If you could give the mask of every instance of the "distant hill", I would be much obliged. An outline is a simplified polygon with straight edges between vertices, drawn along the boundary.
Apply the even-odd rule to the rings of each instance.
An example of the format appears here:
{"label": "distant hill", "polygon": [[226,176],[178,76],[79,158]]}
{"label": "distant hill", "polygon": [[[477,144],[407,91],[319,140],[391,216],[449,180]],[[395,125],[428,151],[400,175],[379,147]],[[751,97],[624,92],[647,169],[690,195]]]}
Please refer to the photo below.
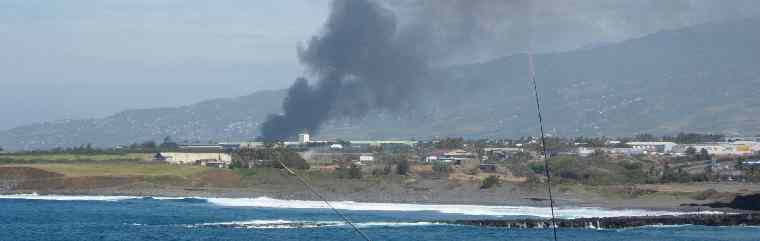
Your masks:
{"label": "distant hill", "polygon": [[269,113],[275,113],[279,111],[280,102],[284,97],[285,91],[261,91],[242,97],[210,100],[187,106],[172,108],[160,108],[124,111],[102,119],[68,120],[24,126],[5,131],[0,133],[0,145],[12,149],[27,149],[76,146],[85,143],[91,143],[101,146],[111,146],[151,140],[160,140],[166,136],[170,136],[176,141],[204,141],[213,140],[217,141],[234,140],[246,140],[251,138],[257,124]]}
{"label": "distant hill", "polygon": [[[567,52],[536,55],[536,67],[547,129],[551,133],[561,135],[630,135],[643,132],[663,134],[687,131],[732,134],[760,134],[760,24],[760,19],[749,19],[735,22],[702,25],[677,30],[660,32],[637,39]],[[348,119],[333,120],[326,125],[320,136],[330,138],[422,138],[436,136],[493,137],[535,135],[536,119],[535,106],[527,76],[527,55],[516,55],[487,62],[439,69],[434,74],[437,84],[430,87],[415,109],[397,114],[376,112],[360,120]],[[267,114],[278,112],[285,91],[262,91],[243,97],[211,100],[183,107],[124,111],[102,119],[70,120],[24,126],[0,132],[0,145],[12,149],[69,146],[91,143],[106,146],[159,139],[171,135],[175,140],[204,141],[247,140],[257,135],[257,126]]]}

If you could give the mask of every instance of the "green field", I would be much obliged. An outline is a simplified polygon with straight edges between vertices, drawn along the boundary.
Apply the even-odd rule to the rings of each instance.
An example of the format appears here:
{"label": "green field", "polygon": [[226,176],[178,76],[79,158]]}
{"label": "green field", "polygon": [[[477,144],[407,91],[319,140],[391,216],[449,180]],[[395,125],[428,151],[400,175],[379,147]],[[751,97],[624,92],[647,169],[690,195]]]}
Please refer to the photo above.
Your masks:
{"label": "green field", "polygon": [[186,178],[203,172],[208,170],[208,168],[197,166],[173,165],[161,163],[149,163],[144,161],[152,159],[152,155],[147,153],[103,154],[6,154],[0,155],[0,166],[32,167],[47,171],[59,173],[69,177],[94,176],[142,176],[149,177],[166,176]]}
{"label": "green field", "polygon": [[208,168],[197,166],[176,165],[164,164],[138,163],[80,163],[60,164],[54,163],[52,164],[5,164],[0,166],[29,167],[37,168],[47,171],[59,173],[69,177],[90,176],[173,176],[186,178],[207,171]]}
{"label": "green field", "polygon": [[126,161],[142,161],[151,160],[153,154],[143,153],[128,153],[126,154],[4,154],[0,155],[0,164],[7,163],[58,163],[81,162],[103,162]]}

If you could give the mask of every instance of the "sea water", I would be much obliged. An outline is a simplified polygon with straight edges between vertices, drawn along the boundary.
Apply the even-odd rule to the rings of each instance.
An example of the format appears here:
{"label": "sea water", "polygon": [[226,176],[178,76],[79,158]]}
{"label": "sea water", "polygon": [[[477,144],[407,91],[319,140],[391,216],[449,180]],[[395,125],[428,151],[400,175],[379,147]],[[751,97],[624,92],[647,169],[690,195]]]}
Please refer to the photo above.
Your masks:
{"label": "sea water", "polygon": [[[265,198],[164,198],[117,196],[54,196],[32,195],[0,195],[0,241],[31,240],[265,240],[287,241],[292,240],[363,240],[322,202],[308,201],[280,200]],[[538,207],[461,205],[440,205],[334,202],[333,205],[344,213],[373,240],[434,240],[438,241],[489,240],[552,240],[551,229],[510,229],[464,226],[443,224],[435,221],[464,219],[546,217],[548,210]],[[612,230],[576,229],[559,229],[559,240],[760,240],[760,228],[754,227],[655,226]],[[565,218],[600,216],[615,216],[681,214],[672,212],[637,210],[610,210],[598,208],[561,208],[558,213]]]}

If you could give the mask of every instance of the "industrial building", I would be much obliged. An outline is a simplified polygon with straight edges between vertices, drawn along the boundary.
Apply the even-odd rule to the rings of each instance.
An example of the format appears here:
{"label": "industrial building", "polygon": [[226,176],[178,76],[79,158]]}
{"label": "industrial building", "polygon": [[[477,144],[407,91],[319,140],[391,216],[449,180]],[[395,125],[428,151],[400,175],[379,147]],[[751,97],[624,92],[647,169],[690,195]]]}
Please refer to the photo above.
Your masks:
{"label": "industrial building", "polygon": [[630,146],[634,149],[643,150],[645,154],[650,152],[657,153],[668,153],[672,152],[673,148],[679,144],[672,142],[629,142],[625,144]]}
{"label": "industrial building", "polygon": [[161,152],[156,155],[156,159],[173,164],[194,165],[199,165],[217,167],[225,167],[232,163],[232,158],[230,154],[220,152],[202,153],[192,152],[194,153],[184,152]]}

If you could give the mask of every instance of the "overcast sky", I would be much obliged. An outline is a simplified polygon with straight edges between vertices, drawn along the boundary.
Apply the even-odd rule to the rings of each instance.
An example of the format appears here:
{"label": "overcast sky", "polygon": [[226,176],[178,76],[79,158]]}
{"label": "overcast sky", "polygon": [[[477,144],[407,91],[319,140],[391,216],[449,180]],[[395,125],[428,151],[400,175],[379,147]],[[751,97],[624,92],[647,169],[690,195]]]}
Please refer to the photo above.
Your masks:
{"label": "overcast sky", "polygon": [[0,130],[27,123],[68,118],[101,117],[124,109],[184,105],[212,98],[244,95],[260,89],[284,88],[302,72],[295,53],[297,43],[309,38],[320,26],[328,8],[323,1],[303,0],[272,1],[230,0],[221,1],[189,0],[0,0],[0,101]]}
{"label": "overcast sky", "polygon": [[[328,13],[327,0],[50,0],[0,0],[0,130],[25,124],[69,118],[86,118],[101,117],[126,109],[185,105],[211,98],[241,96],[257,90],[285,88],[304,72],[296,57],[296,46],[318,32]],[[681,0],[579,1],[541,0],[528,11],[523,10],[528,0],[442,0],[438,1],[382,0],[401,15],[400,22],[421,17],[428,18],[431,25],[456,34],[445,38],[462,44],[461,53],[468,53],[452,61],[481,61],[526,50],[525,37],[532,30],[542,39],[536,43],[538,51],[554,51],[571,49],[586,45],[622,40],[661,30],[735,18],[757,16],[760,10],[756,0]],[[525,23],[530,15],[535,16],[529,28]]]}

